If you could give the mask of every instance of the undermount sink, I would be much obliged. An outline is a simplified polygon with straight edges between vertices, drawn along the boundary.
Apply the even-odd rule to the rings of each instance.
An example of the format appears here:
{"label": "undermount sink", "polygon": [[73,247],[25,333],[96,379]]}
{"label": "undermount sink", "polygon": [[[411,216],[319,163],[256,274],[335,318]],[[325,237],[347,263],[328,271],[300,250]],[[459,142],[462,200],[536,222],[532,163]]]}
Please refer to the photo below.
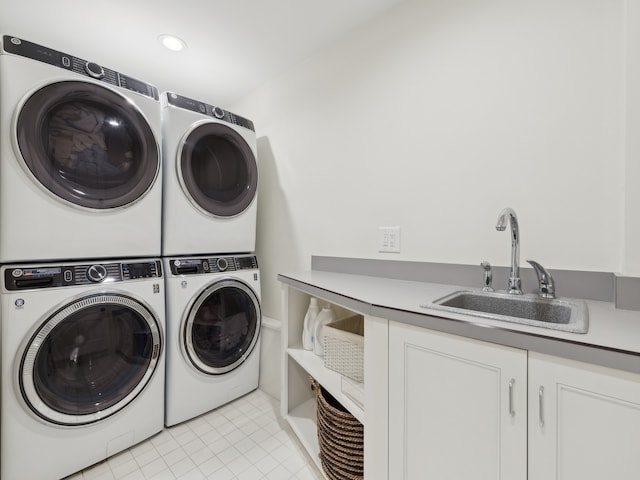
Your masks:
{"label": "undermount sink", "polygon": [[489,319],[505,321],[577,333],[586,333],[588,329],[588,312],[585,302],[558,298],[543,298],[537,295],[517,295],[500,292],[491,292],[479,290],[464,290],[454,292],[429,304],[420,306],[477,316]]}

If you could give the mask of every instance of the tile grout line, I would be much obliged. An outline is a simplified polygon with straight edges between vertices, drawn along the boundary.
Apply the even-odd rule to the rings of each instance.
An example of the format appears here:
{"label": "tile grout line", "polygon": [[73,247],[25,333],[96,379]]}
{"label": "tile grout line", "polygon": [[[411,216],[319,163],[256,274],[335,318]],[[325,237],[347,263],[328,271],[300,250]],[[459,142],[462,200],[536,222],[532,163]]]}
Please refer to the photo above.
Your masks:
{"label": "tile grout line", "polygon": [[322,476],[287,424],[279,415],[278,401],[259,389],[219,408],[178,425],[167,428],[150,438],[116,455],[65,479],[70,480],[282,480],[323,480]]}

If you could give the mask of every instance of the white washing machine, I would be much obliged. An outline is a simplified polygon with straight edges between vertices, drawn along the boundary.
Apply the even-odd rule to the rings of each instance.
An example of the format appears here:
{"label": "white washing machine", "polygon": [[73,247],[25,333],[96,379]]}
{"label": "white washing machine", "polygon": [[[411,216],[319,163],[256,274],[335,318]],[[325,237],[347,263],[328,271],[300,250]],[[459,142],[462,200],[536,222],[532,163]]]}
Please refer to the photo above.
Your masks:
{"label": "white washing machine", "polygon": [[160,143],[161,127],[161,108],[157,88],[94,63],[11,36],[3,36],[0,52],[0,215],[0,263],[40,260],[115,258],[160,255],[161,239],[162,176]]}
{"label": "white washing machine", "polygon": [[258,385],[259,373],[261,315],[259,273],[256,256],[246,256],[164,258],[165,267],[167,326],[166,388],[165,425],[171,426],[200,415],[256,389]]}
{"label": "white washing machine", "polygon": [[1,366],[2,376],[0,406],[0,477],[4,480],[57,480],[104,459],[161,431],[164,423],[164,337],[165,311],[162,266],[159,258],[98,263],[19,264],[1,267],[2,288],[0,293],[1,323]]}
{"label": "white washing machine", "polygon": [[164,92],[161,97],[162,109],[164,192],[162,256],[200,254],[250,253],[255,251],[258,176],[256,135],[251,121],[220,108],[170,92]]}

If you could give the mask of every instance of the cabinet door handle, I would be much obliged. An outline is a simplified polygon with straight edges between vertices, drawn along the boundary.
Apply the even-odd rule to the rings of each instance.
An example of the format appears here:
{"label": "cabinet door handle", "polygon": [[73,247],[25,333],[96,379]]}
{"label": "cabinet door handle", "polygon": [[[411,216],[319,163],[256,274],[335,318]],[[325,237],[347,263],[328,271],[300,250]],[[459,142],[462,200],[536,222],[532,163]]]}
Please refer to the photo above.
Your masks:
{"label": "cabinet door handle", "polygon": [[541,386],[540,385],[538,394],[539,398],[539,423],[540,427],[544,427],[543,403],[544,388],[545,387]]}
{"label": "cabinet door handle", "polygon": [[509,383],[509,412],[511,416],[514,416],[515,414],[513,399],[513,393],[515,381],[516,380],[512,378]]}

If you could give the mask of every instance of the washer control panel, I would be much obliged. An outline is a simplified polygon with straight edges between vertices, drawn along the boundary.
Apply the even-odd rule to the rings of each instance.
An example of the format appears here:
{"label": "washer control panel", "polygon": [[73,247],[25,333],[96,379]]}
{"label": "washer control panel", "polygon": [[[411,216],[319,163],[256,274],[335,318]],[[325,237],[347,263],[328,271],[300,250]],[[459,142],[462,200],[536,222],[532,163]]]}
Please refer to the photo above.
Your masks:
{"label": "washer control panel", "polygon": [[167,100],[169,105],[188,110],[221,120],[226,122],[246,128],[252,131],[255,131],[254,125],[252,121],[216,106],[214,106],[183,96],[171,92],[167,92]]}
{"label": "washer control panel", "polygon": [[245,256],[216,257],[180,258],[171,259],[170,263],[171,273],[174,275],[188,275],[214,273],[223,273],[229,271],[236,271],[250,269],[258,269],[257,257],[252,255]]}
{"label": "washer control panel", "polygon": [[6,52],[18,55],[55,66],[85,76],[102,81],[106,83],[130,90],[159,101],[159,93],[156,87],[102,66],[96,63],[76,57],[15,37],[4,35],[3,40],[3,47]]}
{"label": "washer control panel", "polygon": [[5,289],[10,290],[22,290],[52,287],[59,287],[119,282],[141,279],[162,277],[161,261],[157,260],[145,260],[141,261],[83,264],[69,264],[34,266],[30,265],[7,267],[4,272]]}

